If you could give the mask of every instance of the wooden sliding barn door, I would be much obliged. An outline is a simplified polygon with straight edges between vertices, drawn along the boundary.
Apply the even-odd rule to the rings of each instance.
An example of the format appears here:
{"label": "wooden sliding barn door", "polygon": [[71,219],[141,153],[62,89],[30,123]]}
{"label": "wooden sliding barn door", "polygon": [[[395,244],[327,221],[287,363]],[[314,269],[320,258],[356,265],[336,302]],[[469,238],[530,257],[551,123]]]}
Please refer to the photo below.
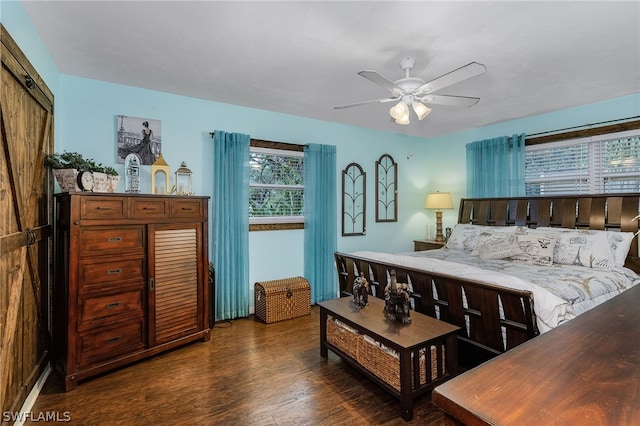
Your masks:
{"label": "wooden sliding barn door", "polygon": [[2,66],[0,78],[0,325],[0,392],[1,412],[18,411],[46,365],[48,349],[48,302],[51,223],[50,187],[43,164],[44,155],[53,152],[53,95],[0,23],[1,57]]}

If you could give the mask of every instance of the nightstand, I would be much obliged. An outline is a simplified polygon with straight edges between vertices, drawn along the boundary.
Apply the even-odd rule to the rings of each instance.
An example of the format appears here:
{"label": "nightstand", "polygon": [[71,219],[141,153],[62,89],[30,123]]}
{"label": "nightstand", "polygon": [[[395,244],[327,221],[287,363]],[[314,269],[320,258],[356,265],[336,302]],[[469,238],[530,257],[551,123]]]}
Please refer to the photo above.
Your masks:
{"label": "nightstand", "polygon": [[433,240],[414,240],[414,251],[421,251],[438,249],[443,248],[446,243],[447,242],[437,242]]}

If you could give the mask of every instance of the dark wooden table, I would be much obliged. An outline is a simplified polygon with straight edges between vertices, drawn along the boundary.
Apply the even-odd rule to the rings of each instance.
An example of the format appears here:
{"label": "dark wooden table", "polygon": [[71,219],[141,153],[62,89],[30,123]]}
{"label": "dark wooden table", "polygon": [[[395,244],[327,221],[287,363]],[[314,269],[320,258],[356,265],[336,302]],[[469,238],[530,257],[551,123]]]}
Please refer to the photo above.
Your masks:
{"label": "dark wooden table", "polygon": [[450,425],[627,425],[639,425],[640,419],[640,284],[597,307],[548,332],[533,339],[482,365],[471,370],[436,388],[433,392],[433,402],[445,412],[445,424]]}
{"label": "dark wooden table", "polygon": [[[408,421],[412,419],[414,399],[454,376],[457,372],[456,334],[460,328],[413,311],[411,312],[412,324],[403,324],[398,321],[386,320],[383,312],[384,304],[382,300],[370,297],[368,306],[362,309],[355,308],[350,297],[345,297],[320,303],[320,342],[321,356],[327,357],[330,349],[400,400],[402,418]],[[333,317],[399,353],[400,390],[398,391],[373,374],[348,355],[328,343],[326,329],[328,316]],[[418,384],[417,374],[412,374],[412,358],[417,366],[420,348],[431,348],[431,344],[437,347],[436,354],[441,354],[440,347],[445,346],[445,356],[438,365],[444,362],[444,373],[439,371],[436,379],[431,381],[431,375],[427,373],[427,384]]]}

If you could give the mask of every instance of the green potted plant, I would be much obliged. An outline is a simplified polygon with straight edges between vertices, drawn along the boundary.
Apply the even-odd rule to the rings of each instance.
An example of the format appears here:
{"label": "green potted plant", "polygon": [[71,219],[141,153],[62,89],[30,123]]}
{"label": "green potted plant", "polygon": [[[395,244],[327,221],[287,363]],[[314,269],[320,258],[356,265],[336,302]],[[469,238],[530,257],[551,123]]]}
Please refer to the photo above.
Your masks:
{"label": "green potted plant", "polygon": [[77,182],[78,169],[69,161],[72,157],[77,159],[77,153],[68,153],[66,152],[62,154],[57,153],[45,155],[44,162],[44,166],[51,169],[60,187],[63,192],[76,192],[80,191]]}
{"label": "green potted plant", "polygon": [[57,153],[45,155],[44,165],[52,170],[63,192],[70,192],[81,191],[78,185],[77,180],[78,174],[84,172],[90,172],[93,176],[95,185],[93,191],[98,192],[115,192],[120,179],[118,172],[112,166],[105,166],[101,163],[96,163],[92,158],[86,158],[81,154],[77,152],[69,152],[65,151],[61,154]]}
{"label": "green potted plant", "polygon": [[44,162],[44,166],[51,169],[61,169],[68,168],[66,162],[62,159],[60,154],[55,153],[53,154],[49,154],[45,155]]}

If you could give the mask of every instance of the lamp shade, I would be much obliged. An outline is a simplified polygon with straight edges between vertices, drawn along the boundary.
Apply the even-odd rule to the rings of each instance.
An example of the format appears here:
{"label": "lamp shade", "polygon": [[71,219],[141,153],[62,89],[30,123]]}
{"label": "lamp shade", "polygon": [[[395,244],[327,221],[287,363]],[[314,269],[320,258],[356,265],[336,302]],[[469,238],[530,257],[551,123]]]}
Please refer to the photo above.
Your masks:
{"label": "lamp shade", "polygon": [[439,192],[434,193],[429,193],[426,198],[425,204],[425,208],[430,209],[452,209],[453,207],[451,198],[450,193],[446,192],[443,193]]}
{"label": "lamp shade", "polygon": [[409,116],[409,112],[407,110],[406,114],[405,114],[394,121],[399,124],[406,125],[410,124]]}
{"label": "lamp shade", "polygon": [[414,111],[418,117],[419,120],[421,120],[427,116],[431,111],[431,108],[430,108],[418,101],[414,101],[412,105]]}
{"label": "lamp shade", "polygon": [[406,115],[408,116],[408,108],[407,104],[403,101],[401,100],[395,105],[390,109],[390,114],[396,121],[401,119],[402,117]]}

